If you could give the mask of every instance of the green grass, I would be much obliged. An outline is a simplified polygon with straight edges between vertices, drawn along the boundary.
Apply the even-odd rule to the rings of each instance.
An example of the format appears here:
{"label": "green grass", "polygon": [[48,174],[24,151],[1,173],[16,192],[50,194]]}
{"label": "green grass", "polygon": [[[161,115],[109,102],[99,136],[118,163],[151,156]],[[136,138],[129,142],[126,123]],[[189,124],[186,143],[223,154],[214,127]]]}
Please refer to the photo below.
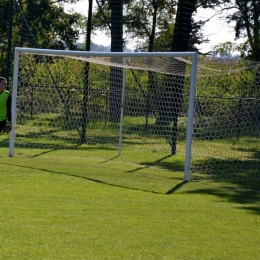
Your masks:
{"label": "green grass", "polygon": [[[0,178],[0,198],[1,202],[0,227],[0,259],[221,259],[258,259],[260,251],[260,183],[237,182],[183,182],[182,164],[184,159],[180,157],[162,158],[155,152],[143,157],[133,151],[124,152],[119,158],[116,151],[92,149],[76,151],[37,149],[16,149],[15,158],[8,157],[8,148],[0,148],[1,171]],[[163,170],[158,167],[146,167],[147,157],[159,164],[163,162],[171,165],[170,170]]]}

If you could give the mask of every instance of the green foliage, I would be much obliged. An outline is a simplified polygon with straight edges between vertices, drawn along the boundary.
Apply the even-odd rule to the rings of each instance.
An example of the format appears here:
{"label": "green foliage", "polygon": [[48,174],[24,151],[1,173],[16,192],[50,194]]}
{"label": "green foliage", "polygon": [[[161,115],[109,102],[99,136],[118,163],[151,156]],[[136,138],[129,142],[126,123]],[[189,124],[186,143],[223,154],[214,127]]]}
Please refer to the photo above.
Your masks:
{"label": "green foliage", "polygon": [[[217,70],[219,69],[220,74],[216,73],[216,75],[208,75],[198,77],[198,90],[197,94],[200,95],[216,96],[227,97],[258,97],[260,94],[259,89],[255,88],[255,77],[258,70],[257,65],[253,70],[252,68],[243,70],[234,68],[229,72],[229,61],[223,62],[216,61],[212,61],[211,67]],[[240,63],[240,68],[242,65]],[[235,61],[230,61],[231,62]]]}
{"label": "green foliage", "polygon": [[[80,38],[80,31],[84,25],[84,17],[78,13],[66,13],[61,5],[57,5],[57,3],[67,2],[65,0],[56,2],[43,0],[39,1],[30,0],[12,1],[13,5],[10,11],[9,6],[10,0],[2,0],[0,3],[0,20],[2,21],[0,27],[0,54],[1,52],[0,63],[3,75],[5,74],[6,66],[6,60],[9,34],[11,29],[12,37],[10,41],[12,45],[8,47],[12,50],[15,47],[24,47],[62,49],[68,48],[73,50],[77,49],[76,41]],[[10,29],[9,22],[12,27]]]}
{"label": "green foliage", "polygon": [[215,46],[214,46],[213,50],[215,53],[215,54],[220,56],[221,57],[226,57],[231,56],[232,53],[237,50],[237,46],[236,44],[229,41],[228,42],[222,43]]}
{"label": "green foliage", "polygon": [[[243,55],[251,60],[260,61],[260,49],[259,45],[260,37],[259,30],[260,32],[260,16],[259,7],[260,3],[259,0],[238,0],[229,4],[229,8],[236,10],[226,17],[229,23],[234,22],[236,23],[235,29],[235,33],[237,38],[245,38],[247,39],[243,45],[242,50]],[[244,48],[247,44],[248,49]]]}
{"label": "green foliage", "polygon": [[[158,44],[155,50],[154,44],[154,40],[157,36],[157,30],[159,35],[162,34],[167,34],[170,32],[166,32],[172,27],[170,25],[173,21],[173,17],[175,13],[175,9],[176,1],[129,1],[125,3],[124,18],[124,25],[126,37],[126,41],[131,38],[132,39],[134,38],[139,40],[142,39],[147,39],[147,46],[146,44],[136,47],[143,50],[154,51],[159,51],[164,49],[160,49]],[[109,25],[111,21],[111,12],[109,4],[105,2],[102,6],[102,12],[98,7],[93,15],[93,28],[103,29],[109,32]],[[164,43],[164,45],[168,46],[168,43]]]}
{"label": "green foliage", "polygon": [[163,26],[160,26],[161,28],[159,32],[158,31],[157,36],[155,39],[155,44],[154,42],[155,48],[155,50],[159,52],[169,51],[171,50],[172,34],[172,33],[174,29],[174,25],[171,23],[165,20],[164,22],[163,20]]}

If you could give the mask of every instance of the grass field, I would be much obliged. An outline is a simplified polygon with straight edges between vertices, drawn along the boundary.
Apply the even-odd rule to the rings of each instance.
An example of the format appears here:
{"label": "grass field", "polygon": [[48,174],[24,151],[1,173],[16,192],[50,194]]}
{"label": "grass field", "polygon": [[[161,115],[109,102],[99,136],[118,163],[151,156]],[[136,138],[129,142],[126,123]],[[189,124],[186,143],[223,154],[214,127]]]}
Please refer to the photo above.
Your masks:
{"label": "grass field", "polygon": [[[188,259],[259,259],[260,251],[260,183],[238,182],[183,182],[183,172],[176,170],[164,170],[154,167],[146,167],[134,151],[124,152],[123,156],[117,157],[117,151],[107,150],[87,150],[83,151],[32,149],[16,149],[14,158],[8,157],[8,148],[3,146],[0,150],[1,169],[0,180],[1,212],[0,219],[0,259]],[[183,165],[183,158],[175,157],[175,166]]]}

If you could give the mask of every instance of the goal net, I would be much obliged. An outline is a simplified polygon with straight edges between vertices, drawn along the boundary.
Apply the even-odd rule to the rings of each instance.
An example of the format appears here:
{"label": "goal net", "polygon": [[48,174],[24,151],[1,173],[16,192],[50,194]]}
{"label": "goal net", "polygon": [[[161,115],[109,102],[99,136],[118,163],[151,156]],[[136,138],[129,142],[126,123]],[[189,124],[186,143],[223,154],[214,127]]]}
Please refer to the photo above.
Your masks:
{"label": "goal net", "polygon": [[256,181],[260,181],[260,73],[260,63],[247,61],[238,59],[232,59],[210,58],[212,59],[201,58],[198,67],[197,87],[195,101],[193,141],[192,148],[192,179],[197,180],[202,180],[206,179],[217,180]]}
{"label": "goal net", "polygon": [[173,174],[184,171],[184,180],[260,180],[260,154],[259,135],[260,119],[260,68],[258,63],[235,60],[227,60],[200,58],[197,63],[197,53],[105,53],[62,51],[16,48],[15,55],[13,86],[13,123],[17,127],[11,132],[10,145],[10,156],[14,155],[14,148],[68,149],[87,150],[103,149],[109,153],[115,152],[119,155],[133,151],[135,156],[142,158],[142,165],[172,170]]}
{"label": "goal net", "polygon": [[[164,168],[171,167],[168,162],[159,163],[161,160],[175,154],[185,156],[187,148],[186,136],[188,130],[190,134],[189,142],[191,146],[192,124],[187,124],[190,88],[195,95],[197,53],[102,53],[75,51],[63,51],[16,48],[15,55],[13,85],[13,116],[16,127],[11,136],[10,149],[10,156],[14,155],[14,149],[19,147],[55,149],[99,149],[118,151],[119,156],[124,151],[140,151],[144,156],[144,164]],[[179,172],[184,170],[184,161],[176,166]],[[188,174],[190,165],[188,163],[186,167]]]}

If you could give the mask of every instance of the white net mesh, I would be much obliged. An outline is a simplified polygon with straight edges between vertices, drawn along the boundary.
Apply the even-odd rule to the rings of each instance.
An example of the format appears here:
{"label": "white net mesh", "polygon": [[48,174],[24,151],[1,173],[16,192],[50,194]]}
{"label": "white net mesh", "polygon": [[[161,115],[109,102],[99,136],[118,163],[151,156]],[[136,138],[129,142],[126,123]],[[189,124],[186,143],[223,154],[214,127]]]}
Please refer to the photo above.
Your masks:
{"label": "white net mesh", "polygon": [[[191,58],[149,57],[87,57],[57,56],[20,53],[19,67],[15,147],[23,147],[61,149],[88,149],[93,146],[103,149],[118,149],[122,141],[122,150],[133,150],[147,153],[147,159],[142,163],[176,171],[183,171],[185,154],[191,65]],[[198,62],[197,89],[195,103],[191,171],[193,180],[203,180],[207,179],[222,180],[260,180],[259,166],[260,152],[259,137],[260,117],[259,112],[260,98],[259,64],[237,60],[210,60],[202,57]],[[121,136],[120,123],[123,130]],[[156,154],[153,160],[152,154]]]}
{"label": "white net mesh", "polygon": [[[119,136],[122,96],[122,90],[124,85],[124,94],[123,145],[123,149],[135,149],[159,151],[169,154],[171,149],[172,135],[173,128],[170,118],[167,118],[167,109],[171,106],[173,97],[165,97],[165,82],[171,73],[183,78],[186,73],[190,73],[190,63],[183,58],[157,57],[128,57],[124,58],[112,57],[82,57],[41,55],[20,53],[17,103],[16,136],[15,147],[23,146],[47,148],[71,148],[80,149],[88,145],[98,145],[117,148],[119,143]],[[182,119],[182,144],[179,150],[183,152],[186,123],[186,119]],[[183,82],[176,82],[176,88],[183,89]],[[184,81],[185,89],[189,87],[189,80]]]}
{"label": "white net mesh", "polygon": [[236,180],[259,180],[260,176],[260,145],[259,141],[260,113],[260,70],[259,63],[236,60],[201,60],[198,73],[197,88],[197,93],[195,102],[194,131],[192,154],[192,179]]}

